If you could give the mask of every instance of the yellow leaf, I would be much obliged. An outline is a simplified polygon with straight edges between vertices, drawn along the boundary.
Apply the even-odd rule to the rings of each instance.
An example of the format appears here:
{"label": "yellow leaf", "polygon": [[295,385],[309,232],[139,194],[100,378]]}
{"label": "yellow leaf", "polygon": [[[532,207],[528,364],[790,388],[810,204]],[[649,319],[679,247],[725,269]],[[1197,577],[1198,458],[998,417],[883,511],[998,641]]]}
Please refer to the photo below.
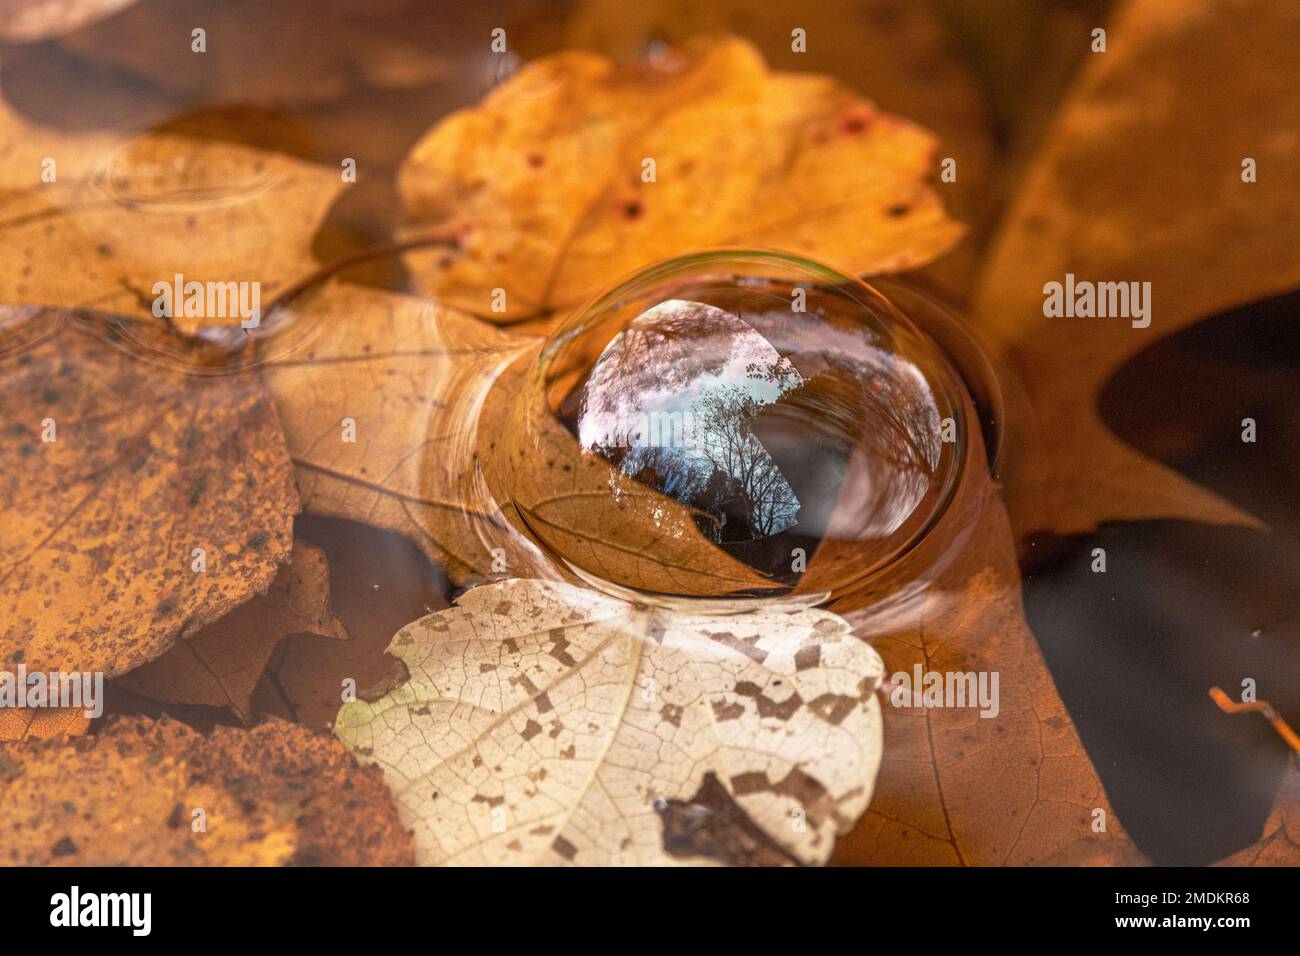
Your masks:
{"label": "yellow leaf", "polygon": [[[317,266],[310,252],[312,237],[342,184],[339,173],[278,154],[229,143],[203,141],[173,134],[67,133],[30,122],[4,103],[0,107],[0,302],[93,308],[151,318],[160,293],[155,284],[174,285],[179,274],[185,283],[236,282],[256,283],[263,309],[276,293]],[[225,315],[186,316],[175,304],[176,327],[190,332],[205,325],[238,325],[245,319],[227,305]]]}
{"label": "yellow leaf", "polygon": [[445,119],[418,143],[401,171],[399,186],[416,234],[435,224],[460,229],[460,249],[410,252],[407,259],[418,283],[445,304],[497,321],[516,321],[564,312],[636,268],[667,257],[711,246],[774,246],[824,260],[853,275],[887,272],[923,265],[951,248],[962,234],[927,183],[937,171],[936,140],[921,128],[877,109],[825,76],[768,72],[756,50],[739,39],[689,43],[667,69],[645,62],[617,68],[604,57],[569,51],[531,64],[476,106]]}
{"label": "yellow leaf", "polygon": [[410,835],[401,828],[378,774],[360,767],[338,742],[276,719],[249,730],[218,727],[208,737],[167,719],[116,718],[97,734],[72,741],[32,740],[0,746],[0,861],[8,865],[141,866],[408,865],[411,861]]}
{"label": "yellow leaf", "polygon": [[12,708],[0,709],[0,741],[12,741],[30,738],[46,739],[63,736],[81,736],[90,728],[91,719],[85,715],[85,707],[67,707],[46,709],[26,708]]}

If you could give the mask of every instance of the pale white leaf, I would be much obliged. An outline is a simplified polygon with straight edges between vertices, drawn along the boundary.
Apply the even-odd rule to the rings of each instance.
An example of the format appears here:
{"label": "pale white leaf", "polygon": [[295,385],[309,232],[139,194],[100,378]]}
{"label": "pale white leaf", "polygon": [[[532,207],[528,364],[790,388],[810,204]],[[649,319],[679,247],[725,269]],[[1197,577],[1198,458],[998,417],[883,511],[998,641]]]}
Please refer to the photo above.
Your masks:
{"label": "pale white leaf", "polygon": [[559,582],[519,579],[472,588],[453,607],[413,622],[397,634],[389,650],[405,661],[411,680],[376,701],[345,704],[336,723],[336,733],[359,757],[381,765],[404,824],[413,828],[421,864],[661,864],[709,861],[665,852],[661,811],[668,801],[688,801],[711,772],[756,825],[795,861],[825,863],[838,834],[847,831],[868,806],[881,756],[881,713],[875,694],[883,675],[882,659],[835,614],[801,604],[749,604],[732,614],[645,606]]}

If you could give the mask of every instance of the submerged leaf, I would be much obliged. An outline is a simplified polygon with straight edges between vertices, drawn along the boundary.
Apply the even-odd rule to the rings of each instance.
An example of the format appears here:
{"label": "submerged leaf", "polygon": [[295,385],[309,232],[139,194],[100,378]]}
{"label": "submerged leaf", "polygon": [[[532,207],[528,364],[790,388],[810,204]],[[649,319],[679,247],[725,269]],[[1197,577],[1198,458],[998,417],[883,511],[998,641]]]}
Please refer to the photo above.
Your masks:
{"label": "submerged leaf", "polygon": [[[972,427],[957,491],[933,529],[909,552],[866,583],[862,589],[832,601],[830,608],[848,619],[859,636],[869,637],[887,664],[883,700],[886,749],[872,805],[859,824],[838,844],[835,862],[862,865],[1060,865],[1084,863],[1134,864],[1143,861],[1115,813],[1024,616],[1014,542],[998,488],[989,476],[981,431]],[[839,548],[815,555],[807,576],[819,573],[819,562],[848,559]],[[939,681],[935,699],[921,696],[929,681]],[[965,420],[975,421],[974,409],[967,403]]]}
{"label": "submerged leaf", "polygon": [[[983,275],[974,318],[1006,347],[1010,366],[1024,378],[1028,400],[1014,411],[1023,426],[1036,421],[1039,434],[1008,474],[1011,514],[1018,534],[1041,529],[1062,533],[1089,531],[1104,521],[1161,517],[1224,523],[1253,523],[1248,515],[1124,443],[1106,428],[1097,410],[1098,391],[1121,365],[1154,342],[1216,311],[1300,286],[1300,261],[1292,246],[1300,230],[1300,150],[1300,99],[1294,95],[1300,64],[1293,38],[1300,29],[1300,6],[1265,1],[1226,5],[1204,0],[1175,5],[1153,0],[1133,0],[1110,27],[1114,48],[1089,60],[1007,214]],[[1146,319],[1045,317],[1045,283],[1065,283],[1068,273],[1085,282],[1150,282]],[[1243,163],[1248,157],[1257,163],[1258,182],[1243,182]],[[1244,60],[1269,65],[1266,69],[1241,69]]]}
{"label": "submerged leaf", "polygon": [[1300,768],[1293,763],[1279,790],[1275,804],[1258,842],[1220,861],[1218,865],[1231,866],[1300,866]]}
{"label": "submerged leaf", "polygon": [[[135,81],[152,84],[183,100],[207,103],[252,102],[260,105],[337,103],[344,96],[365,97],[364,85],[394,91],[436,82],[474,90],[487,79],[476,76],[467,31],[477,25],[475,18],[448,4],[437,8],[437,30],[413,29],[410,0],[369,0],[363,5],[320,3],[315,0],[278,0],[272,5],[255,0],[224,0],[216,5],[204,0],[154,0],[62,41],[67,50]],[[208,40],[202,57],[193,53],[190,30],[204,27]]]}
{"label": "submerged leaf", "polygon": [[205,736],[167,719],[118,718],[95,735],[74,741],[32,741],[0,747],[0,860],[9,865],[137,866],[360,865],[400,866],[411,863],[411,835],[401,828],[379,775],[361,766],[334,740],[276,720],[247,731],[222,727]]}
{"label": "submerged leaf", "polygon": [[331,728],[346,689],[353,689],[361,699],[374,699],[407,678],[401,663],[385,653],[394,633],[411,620],[447,606],[447,580],[410,539],[357,522],[303,515],[295,523],[295,535],[321,548],[329,562],[330,602],[347,631],[347,641],[307,634],[291,636],[278,643],[251,701],[258,714],[273,714],[315,730]]}
{"label": "submerged leaf", "polygon": [[54,708],[0,708],[0,741],[15,741],[31,738],[46,739],[64,736],[74,737],[84,734],[90,729],[91,719],[85,715],[86,708],[78,706]]}
{"label": "submerged leaf", "polygon": [[199,633],[176,643],[168,652],[119,678],[116,683],[141,696],[171,703],[231,708],[239,718],[247,720],[251,714],[250,698],[280,639],[297,634],[310,634],[338,640],[348,640],[347,631],[330,610],[328,568],[321,550],[302,542],[295,542],[289,563],[281,566],[267,593],[257,595]]}
{"label": "submerged leaf", "polygon": [[0,39],[23,42],[37,41],[70,33],[113,14],[133,4],[137,0],[0,0]]}

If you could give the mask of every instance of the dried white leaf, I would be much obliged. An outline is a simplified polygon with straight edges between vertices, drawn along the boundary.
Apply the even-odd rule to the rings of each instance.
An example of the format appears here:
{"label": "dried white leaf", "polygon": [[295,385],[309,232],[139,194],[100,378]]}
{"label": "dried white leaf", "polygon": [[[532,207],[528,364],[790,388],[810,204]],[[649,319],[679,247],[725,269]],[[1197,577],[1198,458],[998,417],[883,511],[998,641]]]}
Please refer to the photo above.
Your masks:
{"label": "dried white leaf", "polygon": [[868,806],[881,756],[881,712],[875,693],[884,673],[881,659],[838,615],[809,607],[778,602],[728,615],[639,605],[559,582],[519,579],[473,588],[452,608],[415,621],[397,634],[389,649],[406,663],[411,680],[377,701],[347,703],[336,721],[336,733],[361,758],[381,765],[404,824],[414,829],[420,864],[660,864],[709,861],[671,856],[664,848],[662,810],[666,801],[691,799],[711,771],[755,824],[794,859],[806,863],[826,862],[837,834],[847,831]]}

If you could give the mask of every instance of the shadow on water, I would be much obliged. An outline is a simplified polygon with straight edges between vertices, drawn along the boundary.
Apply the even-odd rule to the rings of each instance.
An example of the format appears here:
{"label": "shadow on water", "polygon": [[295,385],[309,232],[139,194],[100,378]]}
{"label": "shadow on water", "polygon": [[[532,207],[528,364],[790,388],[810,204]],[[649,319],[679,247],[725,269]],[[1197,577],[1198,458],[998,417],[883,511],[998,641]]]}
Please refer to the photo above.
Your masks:
{"label": "shadow on water", "polygon": [[[1074,539],[1038,537],[1030,547],[1033,568],[1023,581],[1026,610],[1055,679],[1118,814],[1137,844],[1158,864],[1200,864],[1215,861],[1258,840],[1290,757],[1289,748],[1261,717],[1223,714],[1206,693],[1215,684],[1237,698],[1247,678],[1293,727],[1300,723],[1300,516],[1294,501],[1300,470],[1300,417],[1293,400],[1300,382],[1300,293],[1290,293],[1217,315],[1140,353],[1114,376],[1098,400],[1105,422],[1123,439],[1270,524],[1271,532],[1169,521],[1116,524]],[[1257,442],[1243,442],[1243,418],[1256,420]],[[1093,548],[1105,549],[1106,574],[1093,572]]]}

